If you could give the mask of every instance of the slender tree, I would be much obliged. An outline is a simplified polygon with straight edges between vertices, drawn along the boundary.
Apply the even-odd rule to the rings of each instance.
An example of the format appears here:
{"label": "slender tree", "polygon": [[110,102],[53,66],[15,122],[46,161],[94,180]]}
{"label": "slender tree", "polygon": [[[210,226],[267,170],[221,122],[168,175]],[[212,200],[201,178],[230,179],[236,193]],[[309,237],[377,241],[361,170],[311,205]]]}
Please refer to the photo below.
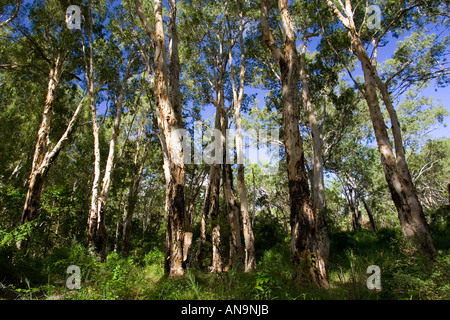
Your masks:
{"label": "slender tree", "polygon": [[[244,97],[245,73],[245,65],[246,57],[244,43],[244,16],[242,4],[237,4],[238,8],[238,38],[240,53],[240,63],[239,70],[238,85],[236,85],[235,75],[233,61],[233,56],[232,43],[234,40],[231,34],[229,35],[228,48],[230,71],[230,76],[233,98],[234,115],[236,130],[237,170],[238,170],[237,177],[238,190],[240,201],[240,210],[242,218],[243,228],[243,232],[245,247],[245,253],[244,268],[245,272],[249,272],[256,268],[256,264],[254,242],[255,242],[252,224],[250,217],[248,205],[247,189],[245,181],[244,150],[244,144],[242,132],[242,128],[241,109]],[[231,26],[228,26],[229,32],[232,30]]]}
{"label": "slender tree", "polygon": [[[369,110],[377,142],[386,179],[392,198],[397,210],[403,234],[417,244],[420,250],[432,256],[437,253],[426,221],[422,206],[418,198],[407,164],[399,120],[386,84],[382,81],[377,68],[377,60],[378,46],[381,36],[373,37],[372,42],[374,46],[374,55],[370,57],[363,42],[362,33],[363,23],[359,29],[355,22],[352,4],[349,0],[340,9],[335,5],[334,1],[328,0],[327,3],[330,9],[346,29],[351,42],[352,52],[359,59],[364,75],[364,94]],[[394,142],[394,146],[391,144],[377,95],[378,89],[381,94],[382,100],[389,114]],[[409,4],[405,3],[406,7],[399,10],[398,15],[402,16],[418,5],[418,3]],[[400,17],[396,16],[391,22],[394,23]],[[385,34],[389,30],[388,26],[381,35]],[[366,8],[365,21],[367,17],[368,8]]]}

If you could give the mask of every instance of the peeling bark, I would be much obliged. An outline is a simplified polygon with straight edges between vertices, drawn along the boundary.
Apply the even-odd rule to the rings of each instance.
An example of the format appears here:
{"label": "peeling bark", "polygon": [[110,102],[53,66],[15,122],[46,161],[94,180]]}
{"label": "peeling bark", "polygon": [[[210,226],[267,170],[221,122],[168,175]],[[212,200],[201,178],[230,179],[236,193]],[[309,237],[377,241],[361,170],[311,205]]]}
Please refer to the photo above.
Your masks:
{"label": "peeling bark", "polygon": [[[376,67],[376,60],[370,58],[363,44],[353,20],[351,1],[345,1],[345,17],[331,0],[327,0],[328,5],[333,12],[347,29],[351,41],[353,54],[357,57],[361,64],[364,74],[364,93],[368,106],[381,158],[382,165],[391,196],[398,213],[403,235],[417,246],[419,250],[427,254],[432,258],[436,255],[436,251],[421,204],[419,200],[406,162],[402,137],[398,119],[386,86],[381,80]],[[390,117],[395,148],[395,155],[389,138],[377,96],[377,88],[381,91],[382,98]]]}
{"label": "peeling bark", "polygon": [[176,31],[176,0],[169,0],[169,43],[170,73],[169,75],[166,61],[167,57],[162,10],[162,1],[158,0],[154,1],[155,22],[153,31],[142,11],[140,2],[135,0],[136,11],[148,35],[152,41],[155,49],[154,58],[155,84],[155,93],[158,106],[157,110],[160,138],[164,156],[164,169],[166,181],[166,218],[167,222],[166,235],[166,267],[173,278],[184,274],[184,260],[187,256],[190,245],[188,246],[189,237],[190,227],[185,215],[185,173],[181,140],[173,131],[183,127],[181,112],[181,94],[179,90],[179,72],[178,39]]}
{"label": "peeling bark", "polygon": [[253,228],[249,213],[248,205],[247,192],[245,181],[245,172],[243,150],[244,146],[242,134],[241,112],[241,108],[244,95],[245,73],[245,51],[243,37],[243,14],[241,10],[239,13],[240,20],[239,27],[239,41],[241,53],[241,60],[239,78],[239,86],[236,87],[234,70],[233,69],[233,60],[230,40],[229,43],[229,53],[230,75],[233,93],[234,116],[236,128],[236,145],[238,162],[237,167],[238,171],[237,178],[238,190],[240,201],[240,210],[242,218],[244,242],[245,244],[245,250],[244,271],[249,272],[255,269],[256,265]]}
{"label": "peeling bark", "polygon": [[299,73],[298,64],[298,56],[296,48],[296,39],[288,7],[288,0],[282,0],[278,1],[283,30],[285,35],[285,47],[283,53],[277,46],[270,30],[268,19],[268,10],[266,0],[261,0],[261,24],[263,35],[263,39],[277,63],[281,74],[283,112],[284,140],[286,153],[288,180],[288,186],[290,198],[291,246],[291,255],[296,270],[294,281],[302,285],[324,288],[329,288],[326,273],[323,245],[324,240],[322,231],[326,220],[315,214],[310,194],[303,152],[303,143],[299,130],[299,100],[298,77]]}

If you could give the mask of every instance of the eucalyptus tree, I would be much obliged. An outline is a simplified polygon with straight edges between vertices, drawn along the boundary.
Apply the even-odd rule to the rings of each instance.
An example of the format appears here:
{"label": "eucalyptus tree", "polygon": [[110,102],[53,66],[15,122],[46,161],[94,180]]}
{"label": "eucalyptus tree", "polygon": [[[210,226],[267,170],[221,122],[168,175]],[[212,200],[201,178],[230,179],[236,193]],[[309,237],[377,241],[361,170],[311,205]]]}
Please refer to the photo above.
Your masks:
{"label": "eucalyptus tree", "polygon": [[[106,259],[107,240],[106,215],[107,203],[114,171],[117,145],[120,132],[123,110],[127,102],[126,98],[130,96],[128,83],[139,66],[135,63],[137,48],[133,46],[132,39],[123,32],[123,25],[118,25],[118,20],[126,23],[122,6],[117,7],[113,14],[105,12],[105,8],[90,1],[87,8],[88,12],[84,30],[87,35],[87,40],[89,55],[86,54],[86,48],[83,42],[83,49],[85,65],[85,76],[89,93],[91,112],[92,129],[94,141],[94,166],[92,183],[91,204],[88,222],[88,247],[91,253],[98,252],[102,259]],[[108,154],[103,172],[103,180],[100,185],[101,173],[100,133],[102,129],[97,114],[97,103],[102,97],[100,88],[105,92],[107,108],[111,107],[114,113],[114,118],[112,130],[109,140]],[[109,17],[109,24],[105,25],[101,24],[101,20],[105,19]],[[107,55],[100,54],[107,51]],[[112,101],[111,106],[108,101]]]}
{"label": "eucalyptus tree", "polygon": [[[393,201],[397,209],[402,231],[405,236],[417,243],[419,249],[431,256],[435,255],[436,251],[425,217],[422,206],[417,196],[408,166],[399,120],[389,89],[389,78],[384,80],[377,66],[377,60],[379,48],[387,34],[391,33],[395,35],[403,28],[408,29],[413,25],[419,26],[428,21],[428,17],[439,16],[439,10],[444,10],[448,5],[444,3],[420,1],[412,1],[388,2],[384,5],[379,3],[383,10],[378,6],[374,16],[369,14],[372,10],[367,3],[361,6],[358,1],[337,1],[327,0],[327,4],[330,10],[343,26],[347,33],[350,44],[350,50],[360,61],[364,76],[364,95],[368,105],[386,179]],[[390,141],[389,136],[378,99],[378,90],[381,95],[383,103],[389,115],[394,143],[394,146]],[[369,54],[366,44],[372,46],[372,55]],[[399,74],[406,68],[402,67],[394,75]],[[383,18],[383,24],[381,24],[381,11]]]}

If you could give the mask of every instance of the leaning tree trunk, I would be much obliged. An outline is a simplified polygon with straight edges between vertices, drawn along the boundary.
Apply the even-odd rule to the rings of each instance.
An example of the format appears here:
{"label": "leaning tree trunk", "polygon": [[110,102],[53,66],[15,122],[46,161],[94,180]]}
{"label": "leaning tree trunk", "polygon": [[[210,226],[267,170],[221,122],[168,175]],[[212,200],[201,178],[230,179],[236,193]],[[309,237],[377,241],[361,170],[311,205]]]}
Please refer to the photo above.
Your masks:
{"label": "leaning tree trunk", "polygon": [[[399,122],[389,94],[385,85],[380,79],[375,61],[370,58],[363,44],[354,22],[353,18],[351,2],[347,1],[344,9],[346,16],[342,14],[332,1],[328,0],[328,5],[336,16],[347,29],[352,45],[353,52],[361,63],[364,75],[365,98],[367,102],[381,158],[383,169],[393,202],[396,207],[404,236],[415,244],[419,250],[434,258],[436,251],[421,204],[418,198],[405,158],[404,149]],[[379,103],[376,88],[380,90],[382,98],[390,117],[395,146],[395,156],[389,137]]]}
{"label": "leaning tree trunk", "polygon": [[365,196],[360,196],[360,198],[363,203],[365,209],[368,215],[371,227],[374,231],[377,231],[377,228],[375,220],[372,212],[369,206],[364,197]]}
{"label": "leaning tree trunk", "polygon": [[42,117],[42,121],[38,133],[38,137],[34,154],[26,199],[22,215],[22,223],[25,223],[34,219],[39,206],[44,180],[43,173],[41,167],[44,158],[49,148],[49,136],[52,110],[55,99],[55,92],[58,85],[63,70],[64,58],[60,53],[50,68],[47,92],[47,94]]}
{"label": "leaning tree trunk", "polygon": [[291,254],[296,271],[294,277],[294,281],[302,285],[326,288],[329,287],[326,274],[324,251],[322,250],[324,241],[322,231],[325,223],[324,219],[315,213],[310,195],[307,175],[304,162],[303,143],[299,130],[299,120],[298,57],[296,47],[296,39],[289,11],[288,10],[288,0],[279,0],[279,8],[283,28],[286,39],[284,53],[279,49],[273,37],[269,27],[267,1],[261,0],[261,25],[263,33],[263,39],[277,62],[281,73],[284,137],[287,163],[288,185],[290,199],[291,245]]}
{"label": "leaning tree trunk", "polygon": [[[47,174],[63,147],[65,143],[75,129],[75,125],[80,115],[86,95],[82,98],[77,107],[63,134],[51,150],[50,149],[49,139],[51,112],[55,97],[54,94],[59,81],[62,70],[63,59],[62,61],[58,55],[55,65],[50,72],[48,89],[45,107],[44,108],[43,119],[38,134],[38,139],[33,160],[26,199],[22,215],[21,223],[26,223],[34,219],[38,210],[39,206],[44,182]],[[19,248],[23,245],[19,243]],[[24,246],[26,248],[26,240]]]}

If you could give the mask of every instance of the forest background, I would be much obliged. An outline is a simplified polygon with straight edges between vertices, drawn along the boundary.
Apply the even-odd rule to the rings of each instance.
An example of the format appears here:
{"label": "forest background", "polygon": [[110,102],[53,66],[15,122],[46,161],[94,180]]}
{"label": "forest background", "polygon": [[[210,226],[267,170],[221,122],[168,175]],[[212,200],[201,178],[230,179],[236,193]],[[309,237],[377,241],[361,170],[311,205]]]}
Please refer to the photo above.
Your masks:
{"label": "forest background", "polygon": [[[0,21],[0,299],[450,299],[450,137],[446,124],[449,120],[449,1],[281,1],[129,1],[61,0],[33,1],[0,0]],[[372,291],[366,284],[368,266],[380,266],[382,288]],[[241,154],[246,142],[262,145],[267,142],[278,147],[254,161],[258,151]],[[186,161],[186,146],[215,158],[216,162]],[[223,138],[229,128],[237,137],[233,154],[224,152],[230,142]],[[76,265],[80,273],[76,281],[68,267]],[[260,135],[246,141],[242,136],[251,131]],[[76,10],[66,10],[73,4],[81,10],[78,18]],[[271,165],[277,168],[271,175],[264,170]],[[194,139],[199,130],[205,139]],[[227,155],[238,161],[226,163]],[[79,18],[80,28],[72,27]],[[267,131],[267,141],[260,136]]]}

